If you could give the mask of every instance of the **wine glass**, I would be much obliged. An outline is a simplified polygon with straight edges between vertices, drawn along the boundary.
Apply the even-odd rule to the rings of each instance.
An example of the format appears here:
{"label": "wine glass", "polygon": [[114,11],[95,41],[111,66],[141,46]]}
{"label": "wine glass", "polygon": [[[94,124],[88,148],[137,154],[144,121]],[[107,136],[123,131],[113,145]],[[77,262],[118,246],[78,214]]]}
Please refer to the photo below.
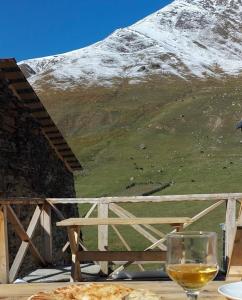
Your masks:
{"label": "wine glass", "polygon": [[213,232],[201,232],[180,232],[168,234],[167,239],[167,262],[166,269],[170,278],[175,281],[185,290],[188,299],[198,299],[199,291],[210,281],[214,279],[218,271],[217,256],[217,235]]}

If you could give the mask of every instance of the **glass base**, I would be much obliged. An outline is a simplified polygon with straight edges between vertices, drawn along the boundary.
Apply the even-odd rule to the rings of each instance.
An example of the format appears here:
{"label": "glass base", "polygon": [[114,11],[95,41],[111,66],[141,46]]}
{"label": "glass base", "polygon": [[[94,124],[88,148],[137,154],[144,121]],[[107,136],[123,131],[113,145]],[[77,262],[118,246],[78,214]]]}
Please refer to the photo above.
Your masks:
{"label": "glass base", "polygon": [[193,300],[197,300],[199,295],[199,291],[186,291],[187,299]]}

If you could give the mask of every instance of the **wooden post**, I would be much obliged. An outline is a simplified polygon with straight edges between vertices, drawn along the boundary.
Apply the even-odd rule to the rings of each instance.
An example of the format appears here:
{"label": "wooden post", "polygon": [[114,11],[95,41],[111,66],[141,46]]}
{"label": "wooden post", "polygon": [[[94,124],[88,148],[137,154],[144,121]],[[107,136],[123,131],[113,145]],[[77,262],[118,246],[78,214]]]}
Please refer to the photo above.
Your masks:
{"label": "wooden post", "polygon": [[226,217],[225,224],[225,255],[228,265],[232,253],[232,249],[233,247],[236,229],[236,200],[232,198],[229,198],[227,201]]}
{"label": "wooden post", "polygon": [[52,237],[51,210],[51,206],[47,204],[44,204],[40,219],[40,224],[43,230],[43,257],[47,264],[52,264],[53,260],[52,259]]}
{"label": "wooden post", "polygon": [[[100,251],[104,251],[108,249],[108,225],[98,225],[98,248]],[[109,204],[104,203],[100,203],[99,205],[98,203],[98,218],[108,218],[108,216]],[[107,275],[108,273],[108,262],[102,261],[99,262],[99,264],[102,272]]]}
{"label": "wooden post", "polygon": [[6,208],[7,207],[3,206],[2,207],[0,210],[0,283],[9,283],[9,265],[8,240],[7,223],[6,212]]}
{"label": "wooden post", "polygon": [[227,268],[226,280],[241,280],[242,276],[242,213],[242,204],[240,201],[240,206],[238,215],[236,231],[233,243],[231,246],[232,247],[231,252],[230,259],[229,257]]}
{"label": "wooden post", "polygon": [[177,224],[173,226],[172,226],[175,230],[177,232],[181,232],[183,230],[184,226],[183,224]]}
{"label": "wooden post", "polygon": [[80,264],[77,254],[78,254],[79,246],[80,230],[80,226],[74,226],[69,229],[68,228],[68,233],[72,255],[71,277],[70,281],[72,282],[81,281],[82,279],[81,275]]}

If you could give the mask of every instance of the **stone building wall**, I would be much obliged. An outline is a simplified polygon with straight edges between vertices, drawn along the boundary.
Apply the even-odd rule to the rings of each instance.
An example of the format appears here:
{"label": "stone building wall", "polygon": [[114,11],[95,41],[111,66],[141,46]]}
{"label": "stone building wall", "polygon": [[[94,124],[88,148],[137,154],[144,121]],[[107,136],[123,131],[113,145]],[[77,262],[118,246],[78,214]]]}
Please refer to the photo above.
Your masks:
{"label": "stone building wall", "polygon": [[[42,135],[40,126],[34,119],[28,111],[28,109],[23,107],[18,99],[14,97],[5,80],[0,78],[0,197],[58,197],[62,198],[67,197],[75,197],[73,174],[68,171],[63,162],[59,159],[54,151],[50,146],[46,138]],[[67,257],[62,257],[61,250],[67,239],[66,232],[62,229],[58,229],[53,225],[54,247],[53,249],[55,262],[65,264]],[[26,227],[32,216],[34,207],[16,205],[14,208],[19,217]],[[11,262],[21,242],[12,230],[9,224],[9,237],[10,260]],[[75,216],[78,210],[72,205],[64,205],[60,208],[65,217]],[[35,239],[40,247],[41,243],[41,232],[40,230],[35,234]],[[33,268],[31,259],[24,263],[25,270]],[[57,221],[53,218],[53,224]]]}

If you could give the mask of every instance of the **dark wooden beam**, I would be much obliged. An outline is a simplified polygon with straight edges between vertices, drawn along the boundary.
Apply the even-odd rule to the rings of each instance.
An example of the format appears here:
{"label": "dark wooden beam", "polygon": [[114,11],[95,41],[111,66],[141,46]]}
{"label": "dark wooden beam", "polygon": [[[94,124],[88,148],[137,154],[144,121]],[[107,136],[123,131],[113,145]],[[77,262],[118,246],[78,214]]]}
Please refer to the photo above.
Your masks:
{"label": "dark wooden beam", "polygon": [[0,205],[11,205],[15,204],[24,205],[38,205],[46,203],[44,198],[0,198]]}
{"label": "dark wooden beam", "polygon": [[1,71],[6,72],[19,72],[20,71],[18,67],[2,67],[0,64],[0,67]]}
{"label": "dark wooden beam", "polygon": [[161,262],[166,260],[166,251],[80,251],[77,255],[79,261],[150,261],[154,261]]}

